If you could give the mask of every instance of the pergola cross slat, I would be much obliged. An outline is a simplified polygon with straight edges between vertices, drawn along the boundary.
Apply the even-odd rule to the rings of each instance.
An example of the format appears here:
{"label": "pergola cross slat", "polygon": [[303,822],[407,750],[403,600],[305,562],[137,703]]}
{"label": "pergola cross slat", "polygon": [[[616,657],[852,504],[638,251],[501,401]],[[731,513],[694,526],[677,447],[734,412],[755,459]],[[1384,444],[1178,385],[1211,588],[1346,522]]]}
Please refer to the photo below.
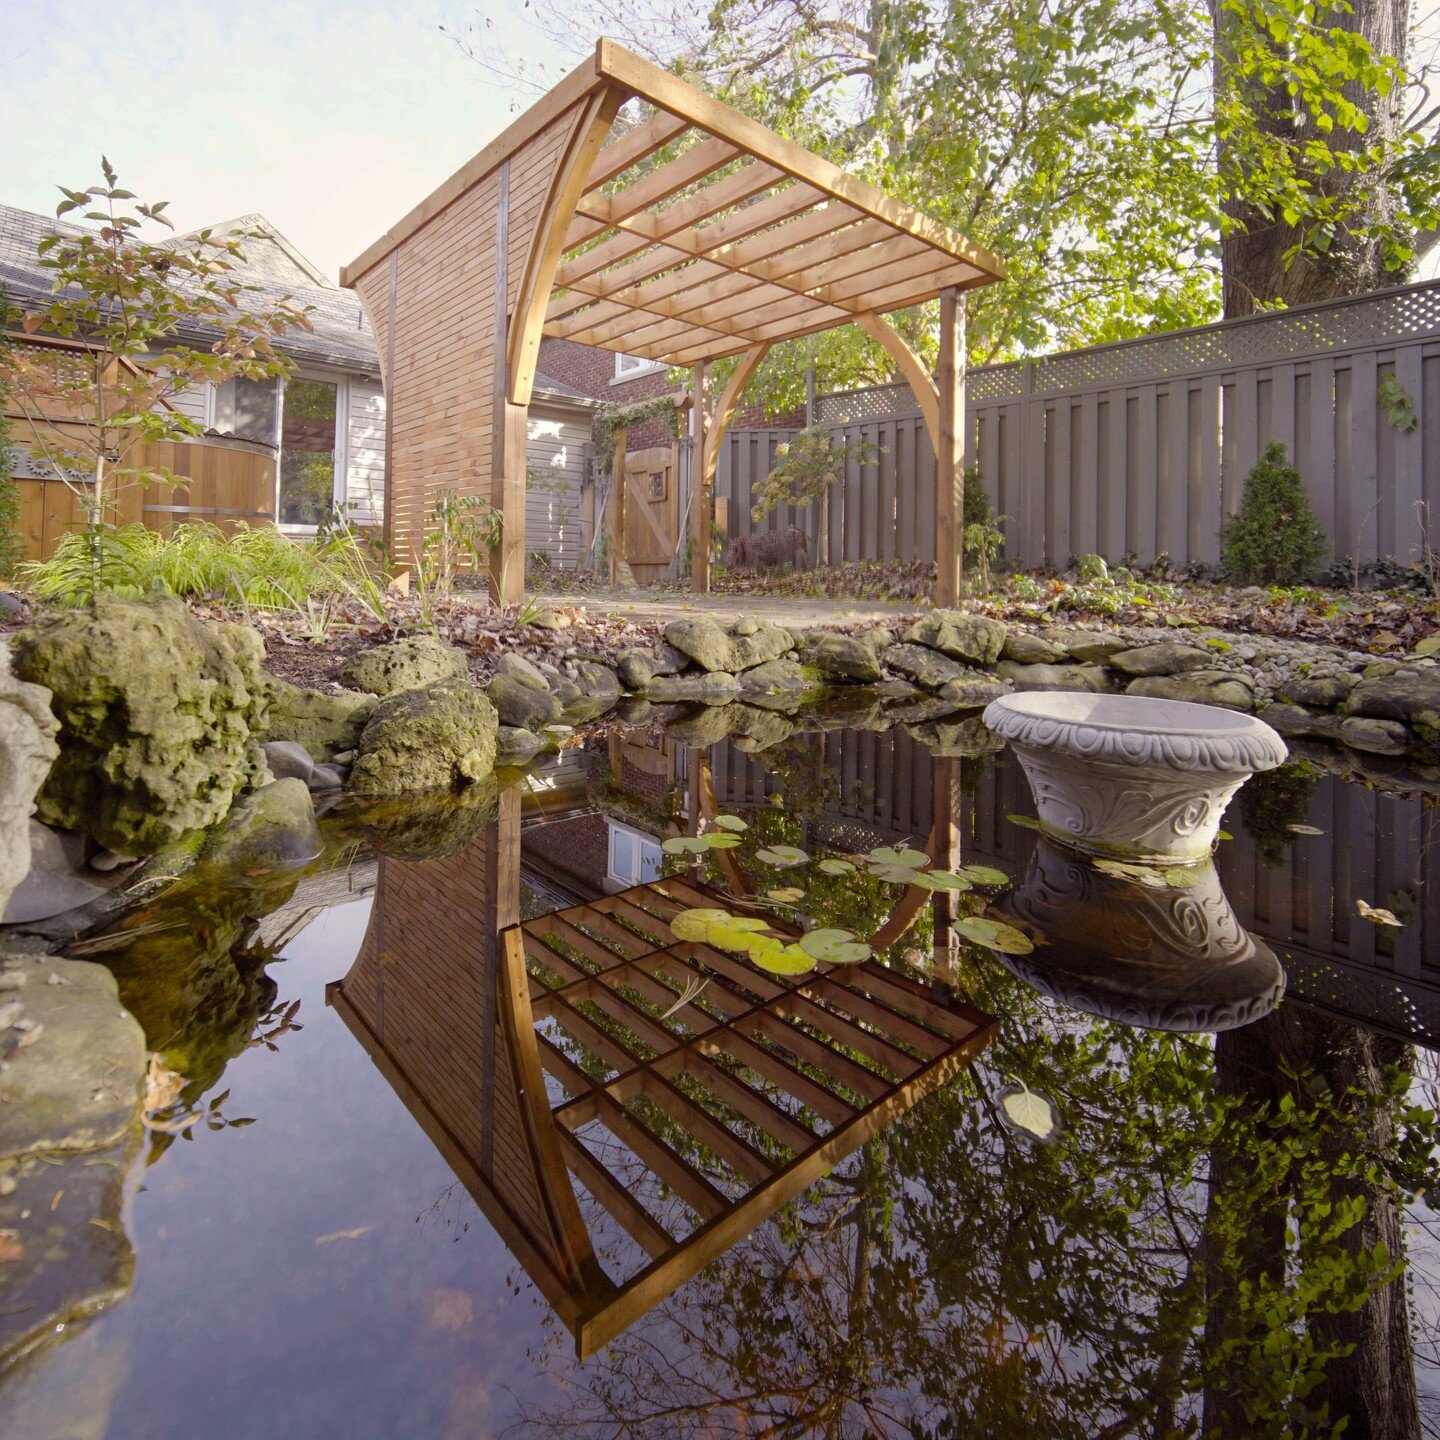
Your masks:
{"label": "pergola cross slat", "polygon": [[[341,273],[360,294],[380,344],[388,404],[386,532],[400,565],[415,562],[437,494],[447,488],[485,496],[502,511],[503,536],[492,559],[492,587],[500,600],[515,600],[523,590],[525,425],[540,341],[546,334],[693,370],[692,582],[708,590],[712,487],[721,443],[743,388],[773,344],[856,322],[883,346],[917,392],[937,457],[937,602],[958,598],[963,437],[963,317],[959,292],[1004,278],[1004,263],[968,239],[605,39],[593,56]],[[947,398],[882,316],[939,296],[942,300],[942,351],[957,358],[940,370]],[[610,506],[612,565],[623,563],[625,486],[615,483]],[[634,98],[652,107],[649,119],[611,136],[620,108]],[[723,392],[711,399],[709,367],[731,357],[739,360]]]}

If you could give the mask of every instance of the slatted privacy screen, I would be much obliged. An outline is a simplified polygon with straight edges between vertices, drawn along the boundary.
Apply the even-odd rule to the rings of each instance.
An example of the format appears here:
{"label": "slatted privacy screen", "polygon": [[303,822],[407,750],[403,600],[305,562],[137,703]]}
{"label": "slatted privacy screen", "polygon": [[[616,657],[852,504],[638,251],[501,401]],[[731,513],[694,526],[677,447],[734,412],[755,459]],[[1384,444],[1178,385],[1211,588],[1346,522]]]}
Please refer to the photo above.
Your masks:
{"label": "slatted privacy screen", "polygon": [[[1096,552],[1114,563],[1128,554],[1147,564],[1164,552],[1177,564],[1218,561],[1220,523],[1238,505],[1245,477],[1270,439],[1284,444],[1302,473],[1318,518],[1330,540],[1330,557],[1419,559],[1425,540],[1440,546],[1440,343],[1440,284],[1428,283],[1341,302],[972,371],[967,380],[967,457],[981,469],[986,492],[1006,521],[1007,557],[1025,564],[1064,564],[1073,556]],[[933,559],[934,456],[908,386],[891,385],[818,397],[815,418],[841,436],[867,440],[884,451],[877,463],[854,467],[831,500],[832,559]],[[1381,402],[1393,376],[1418,423],[1402,430]],[[719,472],[722,495],[736,466],[732,448],[746,441],[734,435]],[[731,505],[731,533],[746,533],[749,509]]]}

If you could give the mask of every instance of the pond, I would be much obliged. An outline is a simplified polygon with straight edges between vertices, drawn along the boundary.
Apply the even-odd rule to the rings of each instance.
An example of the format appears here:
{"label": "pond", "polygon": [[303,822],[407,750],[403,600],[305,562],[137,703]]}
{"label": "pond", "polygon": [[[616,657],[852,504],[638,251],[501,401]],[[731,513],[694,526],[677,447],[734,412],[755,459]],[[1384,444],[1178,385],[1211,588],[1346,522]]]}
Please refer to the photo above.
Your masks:
{"label": "pond", "polygon": [[[0,1377],[0,1435],[48,1440],[559,1436],[1324,1436],[1422,1436],[1440,1424],[1440,1237],[1424,1197],[1435,1178],[1440,1037],[1440,886],[1430,885],[1437,810],[1294,765],[1252,781],[1230,806],[1212,876],[1156,886],[1087,870],[1037,835],[1026,779],[1006,751],[941,758],[902,731],[801,734],[753,754],[743,739],[691,750],[660,731],[612,731],[468,806],[332,815],[325,859],[300,878],[222,896],[179,893],[97,946],[154,1046],[191,1080],[173,1113],[204,1112],[189,1128],[150,1132],[117,1163],[113,1210],[55,1208],[79,1240],[105,1236],[114,1304],[47,1337]],[[883,959],[776,974],[703,942],[677,943],[667,918],[705,905],[762,921],[788,942],[810,921],[874,941]],[[962,883],[902,884],[909,849]],[[737,843],[667,855],[662,840],[704,831]]]}

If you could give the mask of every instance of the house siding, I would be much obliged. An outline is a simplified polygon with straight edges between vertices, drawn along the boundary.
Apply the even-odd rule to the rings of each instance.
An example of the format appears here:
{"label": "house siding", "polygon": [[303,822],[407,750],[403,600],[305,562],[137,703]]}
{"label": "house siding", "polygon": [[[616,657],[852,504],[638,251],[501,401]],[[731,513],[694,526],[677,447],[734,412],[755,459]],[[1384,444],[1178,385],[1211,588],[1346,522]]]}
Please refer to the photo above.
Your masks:
{"label": "house siding", "polygon": [[345,461],[346,499],[351,519],[362,524],[379,524],[383,517],[385,490],[385,439],[386,409],[383,391],[378,382],[350,379],[348,386],[348,421],[345,434],[346,452]]}
{"label": "house siding", "polygon": [[543,472],[551,482],[546,486],[528,485],[526,495],[526,551],[544,551],[558,567],[573,567],[578,559],[584,539],[581,517],[581,500],[585,471],[585,452],[591,436],[588,415],[583,417],[535,404],[530,411],[527,436],[527,459],[530,470]]}

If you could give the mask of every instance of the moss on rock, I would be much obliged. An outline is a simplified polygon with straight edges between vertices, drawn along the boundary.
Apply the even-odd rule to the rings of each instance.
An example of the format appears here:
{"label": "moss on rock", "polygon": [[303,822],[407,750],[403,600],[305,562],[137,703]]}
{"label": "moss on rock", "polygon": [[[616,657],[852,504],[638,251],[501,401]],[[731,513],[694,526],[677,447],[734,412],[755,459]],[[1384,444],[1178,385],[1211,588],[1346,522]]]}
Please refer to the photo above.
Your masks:
{"label": "moss on rock", "polygon": [[356,762],[351,772],[350,789],[358,794],[402,794],[459,788],[485,779],[494,768],[498,722],[495,708],[484,693],[469,685],[453,682],[402,691],[380,701],[361,735]]}
{"label": "moss on rock", "polygon": [[306,689],[272,677],[269,704],[263,739],[267,741],[292,741],[302,745],[314,760],[323,761],[333,754],[354,748],[376,704],[374,696],[346,691],[330,693]]}
{"label": "moss on rock", "polygon": [[101,595],[91,608],[51,616],[20,635],[13,666],[20,679],[49,688],[60,729],[60,754],[40,794],[36,814],[49,825],[88,832],[109,849],[127,855],[151,854],[184,834],[216,823],[262,771],[252,733],[263,731],[269,691],[260,636],[247,626],[199,621],[179,601],[166,597],[139,601]]}
{"label": "moss on rock", "polygon": [[464,652],[428,635],[420,635],[369,649],[353,657],[341,668],[340,677],[344,684],[376,696],[384,697],[407,690],[418,689],[453,679],[468,680],[468,667]]}

